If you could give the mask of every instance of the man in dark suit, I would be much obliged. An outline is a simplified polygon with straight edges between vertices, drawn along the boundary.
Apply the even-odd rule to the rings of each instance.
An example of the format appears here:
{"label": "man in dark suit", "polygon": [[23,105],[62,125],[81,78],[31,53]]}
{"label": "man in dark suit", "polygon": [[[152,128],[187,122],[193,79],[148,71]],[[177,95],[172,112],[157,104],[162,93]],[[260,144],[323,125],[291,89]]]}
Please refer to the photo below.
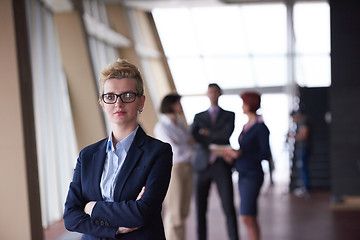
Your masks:
{"label": "man in dark suit", "polygon": [[197,234],[199,240],[203,240],[207,239],[207,229],[206,214],[209,191],[212,181],[216,183],[219,195],[221,199],[223,210],[226,216],[226,221],[229,239],[234,240],[239,239],[238,232],[237,218],[233,198],[233,193],[232,172],[231,167],[223,158],[212,153],[209,149],[209,144],[225,145],[229,145],[229,139],[234,129],[235,113],[224,110],[218,106],[218,99],[222,92],[219,86],[213,83],[208,86],[207,96],[209,97],[211,105],[209,109],[203,112],[196,114],[191,128],[192,134],[197,143],[194,157],[195,179],[195,191],[197,222]]}

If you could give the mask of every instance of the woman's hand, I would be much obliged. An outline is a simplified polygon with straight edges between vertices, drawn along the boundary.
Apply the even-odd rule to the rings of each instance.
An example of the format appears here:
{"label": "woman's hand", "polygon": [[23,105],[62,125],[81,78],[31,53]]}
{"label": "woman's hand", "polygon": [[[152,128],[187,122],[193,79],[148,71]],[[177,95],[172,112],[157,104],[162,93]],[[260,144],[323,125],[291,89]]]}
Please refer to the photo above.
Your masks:
{"label": "woman's hand", "polygon": [[240,150],[229,149],[225,149],[223,152],[223,156],[224,160],[230,164],[232,164],[234,160],[235,159],[239,157],[242,153],[243,152],[239,149]]}
{"label": "woman's hand", "polygon": [[136,199],[136,201],[140,200],[145,191],[145,187],[144,185],[141,191],[138,195]]}
{"label": "woman's hand", "polygon": [[[121,234],[128,233],[134,231],[138,229],[138,227],[133,228],[119,227],[116,234]],[[141,191],[138,195],[136,199],[136,201],[140,200],[143,195],[145,191],[145,187],[144,185]]]}
{"label": "woman's hand", "polygon": [[116,233],[117,234],[121,234],[128,233],[134,231],[138,229],[138,227],[133,228],[119,227]]}
{"label": "woman's hand", "polygon": [[206,136],[210,135],[210,130],[206,128],[203,128],[199,129],[199,134],[202,135]]}
{"label": "woman's hand", "polygon": [[84,212],[89,215],[91,216],[92,211],[94,206],[95,206],[96,202],[97,201],[92,201],[90,202],[89,202],[85,205]]}

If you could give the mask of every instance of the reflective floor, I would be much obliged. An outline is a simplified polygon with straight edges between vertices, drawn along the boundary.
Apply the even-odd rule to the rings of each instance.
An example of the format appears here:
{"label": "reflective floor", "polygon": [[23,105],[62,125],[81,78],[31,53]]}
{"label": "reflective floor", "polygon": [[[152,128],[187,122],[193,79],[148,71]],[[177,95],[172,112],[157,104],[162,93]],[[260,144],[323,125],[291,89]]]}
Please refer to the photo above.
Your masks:
{"label": "reflective floor", "polygon": [[[312,191],[307,196],[299,197],[292,193],[288,192],[287,184],[276,183],[272,186],[264,184],[261,195],[259,199],[259,222],[261,229],[261,239],[266,240],[360,240],[360,209],[354,210],[333,210],[331,203],[331,194],[327,191]],[[228,239],[225,227],[225,219],[221,209],[215,186],[213,187],[210,202],[210,209],[208,217],[209,231],[209,240]],[[195,216],[193,210],[187,224],[188,227],[187,240],[195,240]],[[247,239],[246,229],[238,219],[241,239]],[[236,194],[236,207],[238,210],[239,202],[239,198]],[[238,193],[236,188],[235,192]]]}
{"label": "reflective floor", "polygon": [[[307,197],[299,197],[288,191],[288,184],[276,182],[272,185],[265,181],[259,200],[259,221],[261,229],[261,235],[263,240],[360,240],[360,209],[356,210],[352,209],[338,210],[334,210],[331,204],[331,196],[329,191],[311,191]],[[225,226],[225,219],[220,204],[215,184],[213,185],[210,194],[208,216],[209,240],[223,240],[228,239]],[[61,221],[44,230],[45,240],[79,240],[81,236],[75,233],[70,233],[65,230]],[[195,219],[194,204],[192,203],[190,215],[187,222],[187,240],[196,240],[196,224]],[[243,240],[247,239],[246,230],[242,225],[239,217],[239,226],[241,238]],[[236,208],[238,209],[239,203],[239,198],[236,183],[234,184]]]}

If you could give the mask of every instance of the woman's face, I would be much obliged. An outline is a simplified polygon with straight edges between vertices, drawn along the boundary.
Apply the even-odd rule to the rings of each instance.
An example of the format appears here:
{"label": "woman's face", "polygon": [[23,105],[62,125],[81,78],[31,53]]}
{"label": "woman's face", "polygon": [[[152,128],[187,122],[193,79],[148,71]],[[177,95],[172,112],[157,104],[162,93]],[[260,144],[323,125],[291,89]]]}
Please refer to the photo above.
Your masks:
{"label": "woman's face", "polygon": [[182,106],[180,100],[178,101],[172,105],[173,111],[174,109],[174,113],[179,114],[181,114],[183,111]]}
{"label": "woman's face", "polygon": [[243,113],[246,114],[250,113],[249,108],[250,110],[249,105],[247,105],[247,104],[243,102],[242,109],[243,109]]}
{"label": "woman's face", "polygon": [[[136,96],[135,101],[130,103],[123,103],[119,96],[115,104],[107,104],[102,101],[102,105],[103,109],[106,114],[107,118],[113,123],[111,124],[120,125],[125,125],[123,126],[137,124],[137,119],[138,111],[143,108],[145,100],[145,96],[139,96],[141,97]],[[123,79],[109,79],[104,82],[104,94],[111,93],[117,94],[121,94],[129,92],[137,93],[135,85],[135,79],[125,78]]]}

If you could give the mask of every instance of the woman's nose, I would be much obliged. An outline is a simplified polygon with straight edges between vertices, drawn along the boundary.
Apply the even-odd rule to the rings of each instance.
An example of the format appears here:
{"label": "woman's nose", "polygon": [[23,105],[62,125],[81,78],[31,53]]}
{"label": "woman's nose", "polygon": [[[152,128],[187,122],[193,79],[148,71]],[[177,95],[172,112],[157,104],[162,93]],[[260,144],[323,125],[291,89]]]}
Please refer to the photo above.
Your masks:
{"label": "woman's nose", "polygon": [[117,100],[114,105],[117,107],[121,107],[124,103],[121,101],[120,97],[118,97]]}

